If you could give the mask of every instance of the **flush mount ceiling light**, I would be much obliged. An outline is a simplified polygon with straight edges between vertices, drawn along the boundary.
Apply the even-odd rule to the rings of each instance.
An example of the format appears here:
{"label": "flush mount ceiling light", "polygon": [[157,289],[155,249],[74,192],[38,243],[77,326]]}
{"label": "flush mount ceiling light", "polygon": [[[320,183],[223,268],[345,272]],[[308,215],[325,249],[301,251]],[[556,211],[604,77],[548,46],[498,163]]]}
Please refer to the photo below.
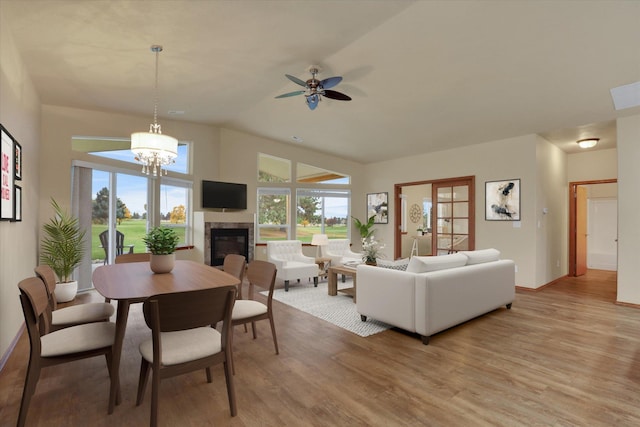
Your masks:
{"label": "flush mount ceiling light", "polygon": [[582,139],[577,141],[577,143],[580,147],[584,149],[593,147],[598,143],[599,139],[600,138],[589,138],[585,139]]}
{"label": "flush mount ceiling light", "polygon": [[150,124],[149,132],[136,132],[131,135],[131,150],[135,156],[135,160],[142,164],[142,172],[149,175],[151,169],[154,176],[157,176],[159,170],[160,175],[167,174],[166,168],[162,168],[174,163],[177,156],[177,149],[178,143],[177,139],[167,135],[163,135],[161,129],[161,125],[157,123],[158,89],[158,61],[159,53],[164,49],[159,45],[152,45],[150,50],[156,54],[155,73],[155,84],[154,88],[155,92],[153,124]]}

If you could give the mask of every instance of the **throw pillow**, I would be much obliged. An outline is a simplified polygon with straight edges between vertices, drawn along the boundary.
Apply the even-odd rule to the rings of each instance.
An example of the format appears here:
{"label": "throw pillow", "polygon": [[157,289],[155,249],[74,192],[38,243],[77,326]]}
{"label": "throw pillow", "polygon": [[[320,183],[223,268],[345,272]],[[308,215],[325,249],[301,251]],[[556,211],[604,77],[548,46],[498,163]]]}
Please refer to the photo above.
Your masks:
{"label": "throw pillow", "polygon": [[408,272],[419,273],[442,270],[451,268],[460,267],[466,265],[468,260],[467,256],[459,253],[451,254],[437,256],[416,256],[412,257],[406,270]]}
{"label": "throw pillow", "polygon": [[464,254],[468,258],[467,265],[470,265],[496,261],[500,259],[500,252],[496,249],[490,248],[492,249],[487,249],[471,251],[462,251],[458,253]]}
{"label": "throw pillow", "polygon": [[401,259],[393,261],[386,260],[378,258],[376,261],[378,267],[386,268],[395,270],[406,271],[408,265],[410,261],[409,258]]}

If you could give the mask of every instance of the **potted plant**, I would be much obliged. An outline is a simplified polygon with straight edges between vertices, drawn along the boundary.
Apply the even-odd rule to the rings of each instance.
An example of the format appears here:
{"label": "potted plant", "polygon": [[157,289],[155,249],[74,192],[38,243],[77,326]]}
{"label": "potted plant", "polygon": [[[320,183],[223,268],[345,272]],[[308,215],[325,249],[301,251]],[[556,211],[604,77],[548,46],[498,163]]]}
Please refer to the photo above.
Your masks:
{"label": "potted plant", "polygon": [[377,265],[377,258],[381,256],[381,252],[384,247],[384,245],[379,242],[375,240],[374,236],[370,236],[369,238],[362,238],[363,254],[362,259],[366,264],[371,265]]}
{"label": "potted plant", "polygon": [[352,218],[356,227],[359,231],[361,238],[364,239],[368,238],[373,235],[374,231],[372,228],[374,224],[375,220],[375,215],[371,215],[366,223],[361,222],[360,220],[352,216]]}
{"label": "potted plant", "polygon": [[418,228],[417,230],[417,234],[418,236],[422,236],[424,233],[424,229],[422,228]]}
{"label": "potted plant", "polygon": [[175,262],[175,251],[180,238],[176,233],[174,229],[165,227],[154,227],[142,238],[151,254],[150,261],[150,268],[155,273],[168,273],[173,269]]}
{"label": "potted plant", "polygon": [[71,279],[75,268],[81,263],[85,250],[83,243],[86,231],[81,229],[78,218],[72,216],[61,208],[52,197],[51,202],[55,215],[43,227],[43,234],[40,258],[41,262],[51,267],[57,276],[58,282],[55,289],[55,295],[58,302],[67,302],[72,300],[76,297],[78,282]]}

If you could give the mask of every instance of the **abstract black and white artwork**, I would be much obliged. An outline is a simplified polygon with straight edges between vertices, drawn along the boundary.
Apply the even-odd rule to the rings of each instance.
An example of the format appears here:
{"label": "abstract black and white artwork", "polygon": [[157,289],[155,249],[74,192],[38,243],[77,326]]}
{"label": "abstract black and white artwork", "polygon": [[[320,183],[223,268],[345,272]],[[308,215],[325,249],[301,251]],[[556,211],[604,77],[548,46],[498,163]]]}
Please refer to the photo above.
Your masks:
{"label": "abstract black and white artwork", "polygon": [[485,219],[497,221],[520,221],[520,179],[510,179],[512,180],[491,181],[485,182]]}
{"label": "abstract black and white artwork", "polygon": [[367,193],[367,218],[370,218],[371,216],[375,216],[374,223],[379,224],[388,224],[388,192],[381,192],[379,193]]}

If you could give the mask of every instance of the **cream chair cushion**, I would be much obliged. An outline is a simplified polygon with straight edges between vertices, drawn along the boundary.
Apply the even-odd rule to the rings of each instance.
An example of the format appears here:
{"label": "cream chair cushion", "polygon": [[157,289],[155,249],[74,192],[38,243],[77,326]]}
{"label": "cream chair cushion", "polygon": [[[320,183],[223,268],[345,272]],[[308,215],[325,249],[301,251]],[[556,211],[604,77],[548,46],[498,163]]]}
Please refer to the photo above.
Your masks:
{"label": "cream chair cushion", "polygon": [[[162,358],[161,363],[164,365],[172,365],[184,363],[189,361],[196,360],[218,353],[222,351],[221,340],[221,335],[218,331],[211,327],[200,327],[186,330],[161,333],[161,350]],[[153,341],[150,339],[140,344],[139,350],[143,358],[153,364]]]}
{"label": "cream chair cushion", "polygon": [[115,324],[111,322],[98,322],[74,326],[63,329],[41,336],[41,357],[52,357],[92,350],[102,348],[113,344],[115,335]]}
{"label": "cream chair cushion", "polygon": [[82,323],[86,323],[96,321],[96,319],[107,319],[113,315],[115,310],[113,305],[102,303],[85,303],[63,308],[60,308],[52,312],[52,325],[57,326]]}
{"label": "cream chair cushion", "polygon": [[268,309],[266,305],[254,300],[236,300],[233,310],[232,316],[232,320],[244,319],[267,313]]}

